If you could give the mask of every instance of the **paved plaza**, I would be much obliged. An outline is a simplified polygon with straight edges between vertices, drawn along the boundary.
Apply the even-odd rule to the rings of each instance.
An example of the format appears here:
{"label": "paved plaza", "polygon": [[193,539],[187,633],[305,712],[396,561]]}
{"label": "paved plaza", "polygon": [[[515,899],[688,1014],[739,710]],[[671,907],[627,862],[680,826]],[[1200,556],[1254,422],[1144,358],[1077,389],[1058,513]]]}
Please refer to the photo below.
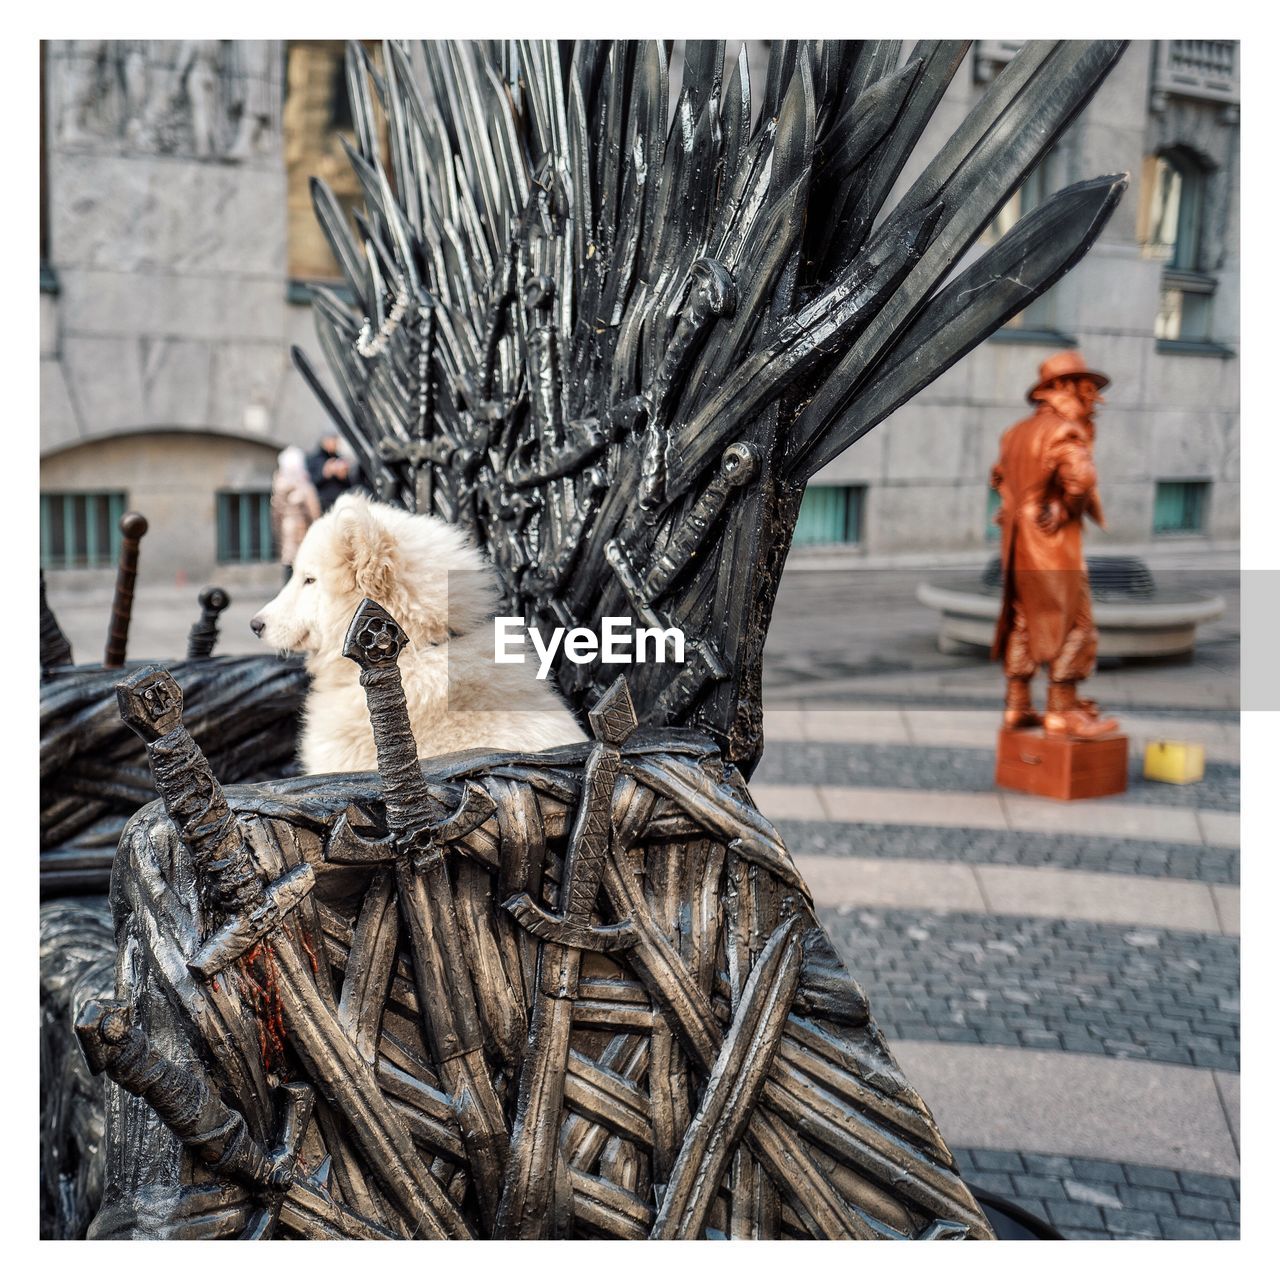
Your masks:
{"label": "paved plaza", "polygon": [[[1019,1202],[1070,1237],[1230,1238],[1239,1234],[1239,594],[1233,554],[1149,556],[1160,584],[1220,593],[1228,605],[1223,619],[1204,628],[1194,660],[1107,666],[1088,686],[1107,711],[1119,714],[1131,741],[1131,787],[1124,796],[1067,805],[994,790],[991,779],[1002,684],[998,669],[976,656],[944,656],[936,646],[937,617],[914,599],[926,569],[837,569],[797,557],[784,578],[766,653],[766,752],[750,788],[761,810],[778,825],[813,891],[817,907],[910,1078],[930,1104],[966,1176],[976,1185]],[[133,658],[182,653],[197,589],[150,586],[143,574],[130,649]],[[1155,736],[1193,740],[1206,746],[1206,779],[1181,788],[1141,778],[1142,746]],[[100,648],[108,609],[105,595],[76,598],[55,584],[50,600],[83,659]],[[278,580],[265,572],[260,587],[235,592],[219,652],[259,652],[246,624]]]}
{"label": "paved plaza", "polygon": [[[1239,601],[1232,556],[1183,555],[1151,561],[1159,583],[1220,593],[1228,604],[1223,619],[1205,628],[1194,660],[1117,665],[1101,670],[1088,688],[1131,737],[1130,788],[1122,797],[1065,804],[994,790],[992,776],[1002,682],[995,664],[937,652],[937,617],[914,601],[922,570],[792,570],[784,577],[766,656],[766,753],[751,785],[758,806],[779,825],[810,886],[824,923],[862,986],[901,1064],[931,1106],[968,1179],[1043,1216],[1068,1238],[1233,1238],[1239,1235]],[[1141,778],[1142,747],[1155,737],[1193,740],[1206,745],[1206,779],[1181,788]]]}

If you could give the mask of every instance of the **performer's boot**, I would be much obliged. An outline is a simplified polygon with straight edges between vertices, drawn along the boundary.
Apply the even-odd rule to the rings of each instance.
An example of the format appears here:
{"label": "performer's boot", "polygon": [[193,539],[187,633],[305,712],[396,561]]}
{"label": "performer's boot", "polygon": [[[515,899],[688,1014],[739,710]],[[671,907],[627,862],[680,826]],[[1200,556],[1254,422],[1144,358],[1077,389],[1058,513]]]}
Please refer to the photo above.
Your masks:
{"label": "performer's boot", "polygon": [[1010,676],[1007,680],[1005,703],[1003,718],[1005,729],[1016,729],[1036,727],[1041,724],[1041,718],[1032,705],[1030,693],[1030,679]]}
{"label": "performer's boot", "polygon": [[1087,739],[1099,737],[1115,732],[1118,728],[1118,721],[1112,718],[1101,719],[1095,702],[1077,700],[1075,681],[1052,681],[1049,686],[1048,702],[1043,724],[1046,734]]}

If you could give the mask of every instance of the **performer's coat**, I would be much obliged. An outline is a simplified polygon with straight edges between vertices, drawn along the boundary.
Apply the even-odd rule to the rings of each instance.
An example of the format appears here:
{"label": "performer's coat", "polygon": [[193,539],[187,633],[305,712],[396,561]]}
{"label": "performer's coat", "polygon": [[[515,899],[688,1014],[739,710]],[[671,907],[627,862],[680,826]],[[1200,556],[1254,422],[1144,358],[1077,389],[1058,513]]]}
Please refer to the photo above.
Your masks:
{"label": "performer's coat", "polygon": [[[1012,426],[1002,437],[999,460],[991,472],[991,484],[1001,494],[1001,557],[1003,576],[1003,598],[992,653],[1001,659],[1014,624],[1014,604],[1020,605],[1027,626],[1031,655],[1037,664],[1050,662],[1057,654],[1089,591],[1082,539],[1083,518],[1086,513],[1102,524],[1092,452],[1092,422],[1068,420],[1042,400],[1033,416]],[[1058,514],[1051,528],[1042,527],[1038,517],[1056,509]]]}

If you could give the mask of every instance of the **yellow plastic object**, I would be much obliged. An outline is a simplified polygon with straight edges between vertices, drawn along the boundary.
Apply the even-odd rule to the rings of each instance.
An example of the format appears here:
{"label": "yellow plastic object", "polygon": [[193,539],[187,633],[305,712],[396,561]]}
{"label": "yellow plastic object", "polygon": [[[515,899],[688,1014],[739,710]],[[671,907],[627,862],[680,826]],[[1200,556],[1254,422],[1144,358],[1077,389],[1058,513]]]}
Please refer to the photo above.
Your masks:
{"label": "yellow plastic object", "polygon": [[1186,784],[1202,780],[1205,769],[1205,750],[1203,744],[1177,741],[1153,741],[1146,744],[1144,759],[1144,777],[1151,780],[1177,784]]}

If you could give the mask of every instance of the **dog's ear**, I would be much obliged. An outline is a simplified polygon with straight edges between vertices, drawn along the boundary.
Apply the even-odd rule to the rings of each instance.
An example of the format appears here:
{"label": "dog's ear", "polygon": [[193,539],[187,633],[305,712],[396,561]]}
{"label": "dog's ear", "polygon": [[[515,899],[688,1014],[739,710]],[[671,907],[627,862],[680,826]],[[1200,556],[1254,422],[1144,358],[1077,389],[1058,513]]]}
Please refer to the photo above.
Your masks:
{"label": "dog's ear", "polygon": [[353,577],[356,591],[394,610],[394,595],[398,574],[398,550],[396,540],[367,501],[356,500],[334,505],[339,548]]}

